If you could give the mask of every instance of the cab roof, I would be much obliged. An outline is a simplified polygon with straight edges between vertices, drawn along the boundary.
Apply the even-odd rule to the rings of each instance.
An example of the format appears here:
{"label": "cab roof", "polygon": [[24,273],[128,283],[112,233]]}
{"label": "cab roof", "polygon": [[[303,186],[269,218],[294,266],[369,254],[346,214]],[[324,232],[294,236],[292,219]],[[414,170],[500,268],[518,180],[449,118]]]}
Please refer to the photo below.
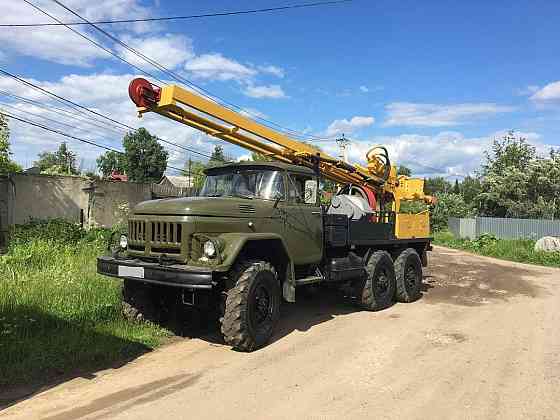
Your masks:
{"label": "cab roof", "polygon": [[226,163],[222,165],[210,168],[205,169],[203,173],[211,175],[214,172],[218,172],[225,169],[234,168],[241,168],[252,167],[257,169],[259,168],[263,168],[281,170],[309,175],[314,175],[314,171],[308,167],[281,162],[273,161],[244,161],[240,162],[236,162]]}

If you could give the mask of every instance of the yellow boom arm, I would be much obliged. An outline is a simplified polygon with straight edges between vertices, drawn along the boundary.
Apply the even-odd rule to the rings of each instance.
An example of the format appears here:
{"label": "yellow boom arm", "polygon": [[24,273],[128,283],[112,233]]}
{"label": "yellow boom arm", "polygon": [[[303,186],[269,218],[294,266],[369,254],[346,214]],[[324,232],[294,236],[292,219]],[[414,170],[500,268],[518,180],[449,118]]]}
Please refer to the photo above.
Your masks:
{"label": "yellow boom arm", "polygon": [[391,194],[394,199],[394,210],[399,211],[401,199],[424,199],[423,188],[423,181],[396,175],[396,168],[390,164],[386,149],[380,146],[373,147],[366,155],[368,166],[352,165],[333,157],[306,143],[295,140],[283,134],[256,122],[215,102],[176,85],[170,85],[160,88],[143,79],[134,79],[130,84],[129,93],[138,108],[139,115],[149,112],[154,112],[202,131],[209,135],[277,160],[306,166],[312,168],[318,167],[323,177],[341,184],[353,184],[368,187]]}

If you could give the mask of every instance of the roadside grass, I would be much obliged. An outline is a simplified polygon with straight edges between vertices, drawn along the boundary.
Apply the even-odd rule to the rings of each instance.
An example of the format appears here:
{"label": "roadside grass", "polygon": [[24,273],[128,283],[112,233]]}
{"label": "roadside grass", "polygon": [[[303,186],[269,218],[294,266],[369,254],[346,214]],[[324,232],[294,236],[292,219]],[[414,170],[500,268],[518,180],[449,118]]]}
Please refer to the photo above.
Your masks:
{"label": "roadside grass", "polygon": [[475,240],[461,239],[456,239],[449,230],[439,231],[434,233],[434,244],[452,248],[465,250],[482,255],[507,260],[524,263],[545,266],[560,267],[560,252],[538,252],[534,250],[535,240],[515,240],[497,239],[491,235],[485,234]]}
{"label": "roadside grass", "polygon": [[13,233],[7,254],[0,257],[0,389],[49,381],[55,377],[79,371],[84,372],[110,366],[116,362],[132,358],[152,349],[163,342],[171,334],[161,327],[148,323],[130,323],[122,317],[120,309],[121,289],[120,281],[106,278],[96,274],[96,257],[103,253],[107,231],[97,230],[86,232],[76,226],[60,221],[54,220],[47,223],[35,222],[17,229]]}

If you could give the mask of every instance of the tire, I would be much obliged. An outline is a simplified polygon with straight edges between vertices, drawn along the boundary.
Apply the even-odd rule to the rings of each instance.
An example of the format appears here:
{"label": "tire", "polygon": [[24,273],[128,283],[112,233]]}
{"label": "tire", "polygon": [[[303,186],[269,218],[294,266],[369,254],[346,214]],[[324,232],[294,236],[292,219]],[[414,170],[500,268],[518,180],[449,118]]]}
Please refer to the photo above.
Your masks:
{"label": "tire", "polygon": [[386,308],[392,306],[396,288],[395,275],[392,258],[386,251],[375,251],[369,258],[366,267],[366,274],[363,279],[359,280],[356,285],[356,295],[358,305],[362,308],[371,311],[378,311]]}
{"label": "tire", "polygon": [[281,296],[276,272],[272,265],[263,261],[248,261],[239,265],[233,273],[232,279],[233,285],[227,292],[221,327],[222,334],[226,343],[238,351],[251,352],[265,345],[270,340],[280,315],[280,308]]}
{"label": "tire", "polygon": [[122,292],[122,312],[125,318],[132,321],[147,321],[156,322],[158,314],[157,312],[157,308],[151,295],[151,287],[147,285],[134,281],[124,280]]}
{"label": "tire", "polygon": [[408,303],[417,300],[421,297],[422,277],[422,265],[421,260],[417,252],[411,248],[407,248],[399,254],[394,263],[397,287],[396,290],[396,301]]}

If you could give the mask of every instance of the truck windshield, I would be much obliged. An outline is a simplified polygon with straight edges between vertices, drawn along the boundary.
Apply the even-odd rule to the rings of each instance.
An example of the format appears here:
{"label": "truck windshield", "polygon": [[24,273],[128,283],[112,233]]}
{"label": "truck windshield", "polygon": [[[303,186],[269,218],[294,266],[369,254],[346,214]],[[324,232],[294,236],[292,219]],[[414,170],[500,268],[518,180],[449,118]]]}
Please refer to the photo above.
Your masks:
{"label": "truck windshield", "polygon": [[264,169],[242,169],[229,170],[210,175],[206,177],[200,196],[210,197],[227,196],[233,196],[247,198],[261,198],[274,200],[278,198],[284,198],[284,178],[282,172]]}

